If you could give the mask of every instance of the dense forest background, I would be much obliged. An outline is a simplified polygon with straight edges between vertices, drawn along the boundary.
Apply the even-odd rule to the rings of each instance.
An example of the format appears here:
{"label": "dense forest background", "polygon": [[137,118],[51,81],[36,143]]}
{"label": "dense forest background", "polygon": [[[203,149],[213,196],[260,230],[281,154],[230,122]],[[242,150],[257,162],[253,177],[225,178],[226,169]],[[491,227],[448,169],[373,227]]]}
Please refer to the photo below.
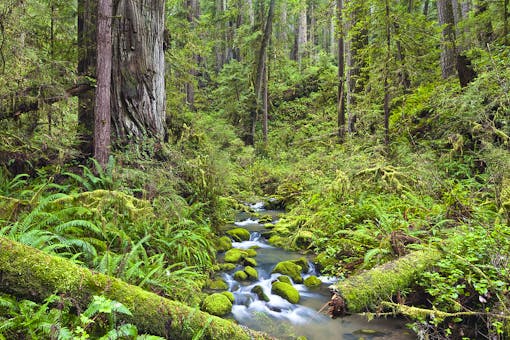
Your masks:
{"label": "dense forest background", "polygon": [[[384,308],[408,316],[411,328],[422,338],[475,338],[502,339],[510,335],[510,226],[510,54],[508,24],[508,0],[335,0],[166,0],[113,0],[113,10],[105,0],[3,0],[0,11],[0,263],[0,338],[75,338],[102,335],[136,337],[138,331],[162,335],[146,324],[137,324],[131,305],[117,305],[113,296],[64,296],[45,284],[34,290],[23,277],[16,288],[7,274],[18,263],[14,246],[22,243],[193,307],[198,307],[206,294],[201,292],[220,267],[215,257],[223,227],[245,203],[268,199],[288,212],[270,233],[271,244],[312,254],[322,273],[343,279],[419,250],[437,249],[441,254]],[[210,323],[194,323],[190,317],[167,333],[176,338],[201,338]],[[31,265],[27,259],[19,267]]]}

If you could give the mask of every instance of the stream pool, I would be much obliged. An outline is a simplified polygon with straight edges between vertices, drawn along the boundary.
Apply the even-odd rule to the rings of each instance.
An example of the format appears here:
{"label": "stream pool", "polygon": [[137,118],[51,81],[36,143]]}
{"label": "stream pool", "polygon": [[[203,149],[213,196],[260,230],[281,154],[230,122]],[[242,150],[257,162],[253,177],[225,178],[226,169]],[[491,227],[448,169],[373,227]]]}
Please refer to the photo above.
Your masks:
{"label": "stream pool", "polygon": [[[317,288],[308,288],[302,284],[294,284],[295,288],[299,291],[301,298],[298,304],[293,304],[277,295],[271,294],[271,284],[280,274],[271,274],[272,269],[280,261],[297,259],[304,256],[295,252],[290,252],[270,245],[260,234],[266,230],[263,224],[246,214],[240,214],[235,225],[226,226],[226,228],[242,227],[250,231],[251,236],[249,241],[237,242],[232,243],[234,248],[247,249],[253,247],[258,248],[256,259],[259,279],[254,282],[239,282],[233,279],[233,273],[243,267],[239,266],[234,270],[222,273],[223,278],[227,283],[230,291],[234,294],[235,300],[231,316],[239,323],[253,329],[263,331],[280,338],[294,338],[298,336],[305,336],[310,340],[336,339],[341,340],[374,339],[388,339],[399,340],[416,339],[415,335],[410,330],[406,328],[404,320],[394,318],[388,319],[376,319],[369,322],[365,317],[354,315],[332,320],[325,312],[318,313],[329,300],[330,296],[328,286],[333,283],[334,279],[320,276],[311,262],[309,272],[303,274],[303,278],[312,275],[317,275],[323,284]],[[262,215],[269,215],[273,216],[273,223],[283,211],[266,210],[260,205],[251,206]],[[268,302],[259,299],[251,290],[256,285],[262,286],[264,292],[269,298]]]}

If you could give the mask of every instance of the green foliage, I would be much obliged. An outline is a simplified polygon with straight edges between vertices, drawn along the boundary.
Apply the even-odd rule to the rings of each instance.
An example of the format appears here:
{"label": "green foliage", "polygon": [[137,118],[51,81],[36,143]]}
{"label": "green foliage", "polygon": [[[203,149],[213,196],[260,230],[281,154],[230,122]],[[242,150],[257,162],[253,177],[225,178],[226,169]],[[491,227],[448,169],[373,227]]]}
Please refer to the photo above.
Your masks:
{"label": "green foliage", "polygon": [[87,191],[92,191],[100,189],[110,190],[114,190],[114,184],[113,173],[115,165],[115,161],[113,157],[114,156],[110,156],[106,169],[103,169],[101,165],[94,158],[90,159],[95,169],[92,170],[85,166],[79,165],[83,172],[82,176],[69,172],[65,172],[62,174],[68,176],[79,184]]}

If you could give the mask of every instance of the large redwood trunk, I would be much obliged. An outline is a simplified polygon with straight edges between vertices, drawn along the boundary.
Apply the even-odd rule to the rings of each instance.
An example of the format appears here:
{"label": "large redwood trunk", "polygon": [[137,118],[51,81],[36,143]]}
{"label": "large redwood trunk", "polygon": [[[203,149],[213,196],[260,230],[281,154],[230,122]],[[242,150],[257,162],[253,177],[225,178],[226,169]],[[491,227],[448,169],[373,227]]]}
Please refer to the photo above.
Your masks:
{"label": "large redwood trunk", "polygon": [[147,136],[163,139],[166,133],[165,115],[164,51],[163,46],[164,18],[165,0],[116,0],[114,4],[113,37],[112,102],[112,120],[113,132],[120,143]]}

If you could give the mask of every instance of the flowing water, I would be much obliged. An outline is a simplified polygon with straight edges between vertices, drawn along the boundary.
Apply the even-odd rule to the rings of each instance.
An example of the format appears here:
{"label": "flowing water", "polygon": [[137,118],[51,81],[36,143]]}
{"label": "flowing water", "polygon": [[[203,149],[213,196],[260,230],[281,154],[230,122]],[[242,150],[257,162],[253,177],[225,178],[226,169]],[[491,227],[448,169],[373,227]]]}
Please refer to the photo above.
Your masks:
{"label": "flowing water", "polygon": [[[234,294],[235,300],[232,312],[233,318],[242,324],[256,330],[264,331],[281,338],[301,336],[305,336],[310,340],[337,339],[341,340],[362,339],[391,339],[398,340],[417,339],[410,330],[406,329],[404,321],[396,319],[379,319],[368,322],[366,318],[359,316],[350,316],[338,319],[332,319],[324,313],[317,312],[329,301],[330,294],[328,286],[335,281],[331,278],[321,276],[316,271],[314,266],[310,262],[310,270],[302,276],[316,275],[323,282],[321,287],[309,289],[302,284],[294,284],[301,297],[299,304],[293,304],[279,296],[271,294],[271,283],[281,274],[271,274],[272,269],[279,261],[299,259],[303,255],[270,246],[260,234],[266,230],[262,224],[247,215],[241,214],[234,226],[248,229],[251,234],[250,241],[234,242],[232,247],[246,249],[253,247],[258,248],[256,257],[259,280],[255,282],[239,282],[233,279],[233,274],[240,266],[234,270],[223,273],[223,277],[229,286],[229,290]],[[282,212],[278,211],[263,210],[261,203],[251,207],[263,215],[271,215],[274,222]],[[261,286],[269,298],[269,302],[262,301],[250,290],[257,285]]]}

